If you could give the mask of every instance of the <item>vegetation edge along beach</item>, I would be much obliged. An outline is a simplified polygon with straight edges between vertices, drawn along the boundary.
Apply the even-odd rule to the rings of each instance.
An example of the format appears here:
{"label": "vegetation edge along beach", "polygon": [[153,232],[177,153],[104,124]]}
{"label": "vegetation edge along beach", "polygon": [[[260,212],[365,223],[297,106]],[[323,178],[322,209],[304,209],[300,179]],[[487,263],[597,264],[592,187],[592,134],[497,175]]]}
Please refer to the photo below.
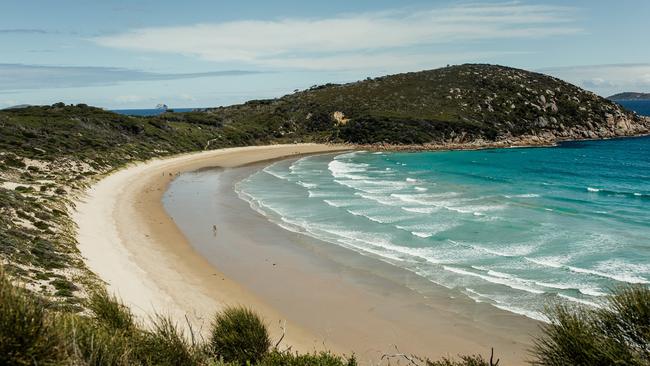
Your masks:
{"label": "vegetation edge along beach", "polygon": [[[154,347],[142,354],[119,346],[116,338],[132,336],[106,327],[97,320],[102,316],[93,299],[102,298],[103,283],[85,264],[77,246],[76,228],[71,215],[83,192],[101,178],[132,162],[187,152],[236,146],[301,142],[347,143],[346,149],[361,145],[382,148],[468,148],[542,145],[564,140],[607,138],[647,134],[650,122],[609,101],[554,78],[521,70],[488,65],[461,65],[429,71],[396,75],[343,85],[326,85],[273,100],[254,101],[241,105],[188,113],[166,113],[160,116],[144,118],[122,116],[84,105],[68,106],[60,103],[51,106],[14,109],[0,112],[2,211],[1,226],[3,267],[11,281],[3,280],[3,321],[2,347],[10,362],[30,363],[42,355],[41,363],[112,363],[173,364],[172,359],[154,360]],[[623,289],[613,300],[612,313],[591,315],[586,311],[577,315],[556,311],[559,326],[572,324],[606,345],[610,336],[596,317],[623,313],[627,306],[648,307],[647,292],[640,288]],[[548,330],[537,348],[537,360],[544,365],[543,351],[553,348],[560,357],[594,357],[601,359],[624,357],[641,365],[649,357],[626,341],[613,348],[596,346],[581,348],[590,354],[570,355],[560,353],[562,338],[554,339]],[[124,353],[116,359],[101,358],[95,345],[50,343],[60,340],[46,333],[54,328],[69,329],[56,319],[85,325],[88,336],[106,337],[105,349],[121,349]],[[165,348],[184,349],[178,345],[185,341],[180,331],[163,320],[152,334],[164,337],[143,341]],[[262,359],[249,356],[248,360],[278,364],[290,362],[311,364],[315,361],[299,361],[297,356],[270,353]],[[131,317],[113,309],[125,309],[113,301],[101,300],[121,319]],[[213,354],[195,362],[206,363],[224,354]],[[15,335],[27,332],[17,345]],[[36,322],[19,324],[16,319]],[[120,338],[130,344],[135,338]],[[353,362],[334,357],[336,362]],[[39,353],[47,348],[53,353]],[[464,364],[478,361],[467,359]]]}

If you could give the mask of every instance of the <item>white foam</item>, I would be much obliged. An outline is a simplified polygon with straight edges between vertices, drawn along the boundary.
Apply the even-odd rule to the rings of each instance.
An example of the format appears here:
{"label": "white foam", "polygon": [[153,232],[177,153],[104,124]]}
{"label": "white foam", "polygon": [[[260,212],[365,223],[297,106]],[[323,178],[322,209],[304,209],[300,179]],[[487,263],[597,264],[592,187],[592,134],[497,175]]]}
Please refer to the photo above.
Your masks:
{"label": "white foam", "polygon": [[524,259],[530,262],[543,266],[555,268],[559,268],[563,267],[563,262],[557,259],[561,257],[554,257],[536,258],[524,257]]}
{"label": "white foam", "polygon": [[487,274],[495,277],[506,278],[512,278],[513,276],[509,274],[492,270],[488,270]]}
{"label": "white foam", "polygon": [[494,300],[485,294],[482,294],[470,288],[465,288],[465,289],[468,293],[467,295],[473,300],[478,303],[485,303],[483,302],[491,303],[496,300]]}
{"label": "white foam", "polygon": [[510,195],[504,195],[505,198],[537,198],[541,196],[538,194],[530,193],[528,194]]}
{"label": "white foam", "polygon": [[374,201],[379,203],[383,205],[392,206],[396,206],[396,201],[389,198],[385,196],[377,195],[373,195],[356,192],[355,195],[361,197],[365,199]]}
{"label": "white foam", "polygon": [[298,184],[304,187],[309,189],[310,188],[314,188],[318,187],[318,185],[313,183],[309,183],[300,181],[297,181],[297,185]]}
{"label": "white foam", "polygon": [[368,152],[364,150],[357,150],[359,151],[355,151],[342,154],[338,155],[335,157],[334,158],[335,160],[348,159],[355,157],[357,155],[363,154]]}
{"label": "white foam", "polygon": [[579,292],[586,295],[598,297],[606,296],[609,294],[600,291],[599,292],[600,288],[579,288]]}
{"label": "white foam", "polygon": [[413,235],[418,237],[425,238],[431,237],[439,233],[450,229],[456,226],[456,224],[441,223],[436,225],[429,224],[425,225],[415,225],[411,226],[395,225],[395,227],[402,230],[407,231]]}
{"label": "white foam", "polygon": [[423,187],[415,187],[415,190],[419,192],[423,192],[427,191],[427,188]]}
{"label": "white foam", "polygon": [[543,282],[535,281],[535,285],[536,284],[540,286],[550,288],[563,290],[567,290],[575,288],[574,286],[567,284],[560,284]]}
{"label": "white foam", "polygon": [[[618,270],[611,270],[614,266],[612,262],[606,262],[605,264],[601,264],[602,270],[584,268],[567,265],[563,261],[559,261],[554,257],[556,259],[540,258],[536,258],[524,257],[524,259],[533,263],[544,266],[555,268],[563,268],[576,273],[586,274],[615,280],[621,282],[640,284],[646,284],[650,283],[647,279],[641,277],[636,274],[634,274],[630,268],[624,269],[619,266]],[[610,268],[607,271],[603,268]]]}
{"label": "white foam", "polygon": [[412,231],[411,233],[415,236],[422,238],[428,238],[434,235],[433,233],[426,232],[422,232]]}
{"label": "white foam", "polygon": [[541,321],[546,323],[550,323],[550,319],[540,312],[532,311],[510,305],[505,305],[500,303],[492,305],[500,309],[513,313],[525,316],[532,319]]}
{"label": "white foam", "polygon": [[348,212],[353,215],[367,218],[369,220],[378,223],[390,223],[391,221],[392,220],[384,221],[368,215],[365,213],[360,211],[350,210],[345,210]]}
{"label": "white foam", "polygon": [[417,213],[422,214],[430,214],[437,211],[438,210],[437,208],[425,207],[401,207],[402,210],[409,212]]}
{"label": "white foam", "polygon": [[325,203],[333,207],[339,208],[342,207],[349,205],[349,200],[323,200]]}
{"label": "white foam", "polygon": [[587,187],[587,191],[592,192],[599,192],[600,190],[600,189],[589,187]]}
{"label": "white foam", "polygon": [[601,308],[604,306],[603,305],[590,301],[573,297],[568,295],[562,294],[558,294],[559,297],[578,303],[585,305],[586,305],[597,308]]}
{"label": "white foam", "polygon": [[494,255],[500,257],[520,257],[530,253],[536,249],[536,246],[532,244],[525,244],[513,245],[495,248],[490,248],[480,245],[472,243],[468,243],[449,240],[449,242],[459,246],[469,247],[470,248],[482,252]]}
{"label": "white foam", "polygon": [[566,266],[566,268],[573,272],[593,275],[601,277],[613,279],[617,281],[635,284],[646,284],[650,283],[650,281],[632,274],[621,273],[617,274],[613,273],[606,273],[602,271],[571,266]]}
{"label": "white foam", "polygon": [[477,277],[489,282],[506,286],[515,289],[535,294],[542,294],[545,292],[531,287],[526,284],[523,280],[512,277],[508,278],[504,278],[491,276],[472,272],[457,268],[448,266],[443,266],[443,269],[451,272],[463,275]]}
{"label": "white foam", "polygon": [[364,176],[360,176],[354,173],[361,173],[366,172],[369,165],[364,163],[349,163],[338,160],[332,160],[328,165],[328,169],[331,173],[333,177],[338,178],[344,178],[356,180],[363,179],[369,178]]}
{"label": "white foam", "polygon": [[287,177],[279,173],[272,170],[272,168],[276,165],[274,164],[263,169],[262,171],[279,179],[283,180],[287,180]]}

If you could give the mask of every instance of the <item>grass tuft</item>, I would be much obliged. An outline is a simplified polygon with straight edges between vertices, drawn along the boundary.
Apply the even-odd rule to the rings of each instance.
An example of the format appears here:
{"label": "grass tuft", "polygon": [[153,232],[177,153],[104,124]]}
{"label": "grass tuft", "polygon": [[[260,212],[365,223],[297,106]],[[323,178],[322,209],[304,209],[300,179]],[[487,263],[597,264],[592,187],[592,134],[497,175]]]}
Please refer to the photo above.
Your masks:
{"label": "grass tuft", "polygon": [[51,326],[51,321],[47,318],[44,305],[33,295],[27,293],[24,289],[13,286],[0,266],[0,365],[33,365],[37,359],[39,364],[53,364],[61,360],[60,353],[61,349],[59,334]]}
{"label": "grass tuft", "polygon": [[128,332],[134,331],[136,327],[132,314],[129,308],[120,302],[113,296],[108,294],[108,292],[104,289],[99,289],[92,293],[88,303],[88,307],[93,313],[95,318],[100,324],[109,328],[110,329]]}
{"label": "grass tuft", "polygon": [[290,366],[357,366],[357,362],[355,357],[345,358],[341,356],[335,355],[329,352],[324,352],[309,354],[300,354],[288,352],[281,352],[277,350],[273,350],[261,359],[257,366],[273,366],[277,365]]}
{"label": "grass tuft", "polygon": [[136,343],[139,349],[137,351],[140,358],[145,364],[158,365],[193,365],[198,364],[201,357],[200,351],[194,345],[190,344],[176,325],[170,318],[157,314],[153,320],[153,331],[141,333]]}
{"label": "grass tuft", "polygon": [[560,305],[550,307],[546,312],[552,323],[542,326],[542,336],[536,340],[532,353],[534,358],[533,365],[650,365],[650,289],[644,286],[626,286],[615,289],[608,298],[605,308],[595,310],[582,307],[576,308]]}
{"label": "grass tuft", "polygon": [[261,318],[254,312],[248,308],[238,307],[228,307],[221,312],[216,314],[213,324],[210,345],[213,353],[227,362],[236,362],[244,364],[248,362],[252,364],[260,360],[268,351],[271,345],[267,329]]}

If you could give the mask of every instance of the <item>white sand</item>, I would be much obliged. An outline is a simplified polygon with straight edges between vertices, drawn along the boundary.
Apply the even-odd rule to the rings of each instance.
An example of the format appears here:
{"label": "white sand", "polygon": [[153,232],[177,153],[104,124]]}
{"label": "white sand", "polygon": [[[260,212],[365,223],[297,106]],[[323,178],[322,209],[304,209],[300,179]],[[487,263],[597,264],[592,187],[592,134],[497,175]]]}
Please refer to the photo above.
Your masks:
{"label": "white sand", "polygon": [[[73,218],[78,227],[78,247],[89,268],[105,281],[110,292],[114,293],[142,319],[147,320],[155,312],[169,315],[181,326],[189,321],[194,329],[200,332],[206,329],[214,312],[226,304],[242,303],[260,310],[268,319],[279,320],[272,310],[257,301],[254,296],[223,276],[190,248],[172,220],[165,214],[160,198],[168,184],[178,172],[210,166],[232,167],[252,162],[299,154],[345,149],[344,147],[312,144],[296,144],[224,149],[183,155],[135,164],[109,175],[92,186],[78,202]],[[304,344],[305,337],[295,326],[292,332],[293,344]],[[313,342],[306,343],[305,348],[312,349]]]}

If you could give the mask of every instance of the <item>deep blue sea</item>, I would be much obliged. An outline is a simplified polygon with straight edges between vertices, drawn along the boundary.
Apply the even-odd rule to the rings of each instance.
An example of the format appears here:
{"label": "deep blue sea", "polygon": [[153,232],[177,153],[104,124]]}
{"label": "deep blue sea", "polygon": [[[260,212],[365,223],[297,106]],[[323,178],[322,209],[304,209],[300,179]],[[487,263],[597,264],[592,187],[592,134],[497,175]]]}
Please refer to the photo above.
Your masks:
{"label": "deep blue sea", "polygon": [[430,281],[481,302],[541,320],[544,303],[559,301],[597,307],[611,287],[627,283],[650,284],[650,137],[602,141],[570,142],[557,147],[414,153],[360,152],[321,155],[274,163],[237,184],[239,196],[278,225],[404,268]]}
{"label": "deep blue sea", "polygon": [[618,101],[618,103],[627,108],[638,113],[639,115],[650,116],[650,100],[630,100],[628,101]]}
{"label": "deep blue sea", "polygon": [[[134,116],[153,116],[160,115],[166,111],[163,109],[121,109],[119,110],[110,110],[113,112],[120,114]],[[193,111],[198,108],[173,108],[173,112],[189,112]]]}

